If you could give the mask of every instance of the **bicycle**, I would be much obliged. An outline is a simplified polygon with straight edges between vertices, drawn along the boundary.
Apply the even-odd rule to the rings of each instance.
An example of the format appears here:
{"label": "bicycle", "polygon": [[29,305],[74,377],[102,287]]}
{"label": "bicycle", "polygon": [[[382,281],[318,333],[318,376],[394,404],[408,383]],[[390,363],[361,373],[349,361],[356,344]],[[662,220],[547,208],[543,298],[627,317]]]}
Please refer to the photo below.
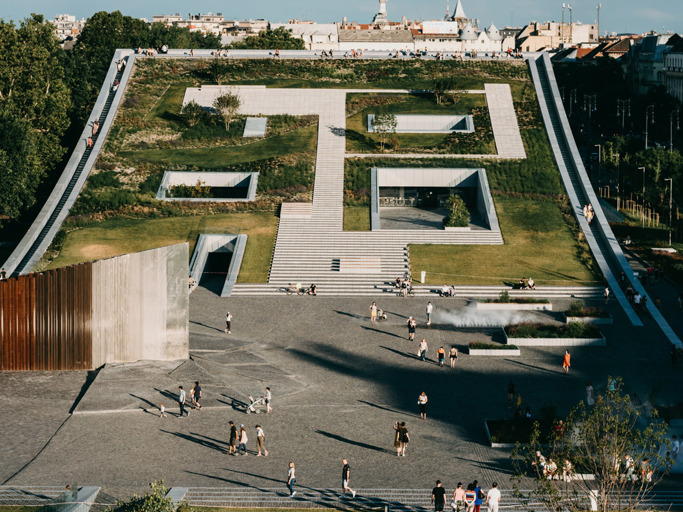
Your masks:
{"label": "bicycle", "polygon": [[291,284],[290,285],[289,287],[285,289],[286,294],[289,295],[297,294],[298,295],[303,295],[309,292],[308,291],[308,290],[302,287],[297,287]]}

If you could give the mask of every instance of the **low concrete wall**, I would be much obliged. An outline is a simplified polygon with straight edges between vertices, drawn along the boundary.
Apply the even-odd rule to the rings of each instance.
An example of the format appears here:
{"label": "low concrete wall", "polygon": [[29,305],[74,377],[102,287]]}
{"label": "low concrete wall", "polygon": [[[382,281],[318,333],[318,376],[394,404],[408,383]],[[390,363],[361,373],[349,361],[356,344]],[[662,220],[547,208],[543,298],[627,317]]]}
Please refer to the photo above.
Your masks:
{"label": "low concrete wall", "polygon": [[603,334],[600,338],[509,338],[503,329],[506,343],[522,347],[523,346],[536,346],[559,347],[582,346],[606,346],[606,339]]}
{"label": "low concrete wall", "polygon": [[[202,172],[180,171],[166,171],[164,175],[156,196],[157,200],[192,202],[248,202],[255,201],[259,172]],[[200,182],[205,187],[233,187],[249,179],[249,182],[245,198],[203,198],[169,197],[167,194],[170,188],[178,185],[195,186]]]}
{"label": "low concrete wall", "polygon": [[611,316],[607,318],[599,317],[570,317],[565,314],[565,323],[576,322],[593,325],[611,325],[614,323],[614,319]]}
{"label": "low concrete wall", "polygon": [[175,360],[189,358],[189,334],[188,243],[171,246],[93,262],[93,287],[92,310],[93,314],[92,351],[93,368],[112,362],[128,362],[146,359],[153,360]]}
{"label": "low concrete wall", "polygon": [[477,300],[476,309],[481,310],[527,311],[552,311],[552,303],[537,303],[533,304],[527,303],[520,304],[514,303],[482,303]]}
{"label": "low concrete wall", "polygon": [[[396,115],[397,126],[396,127],[396,133],[471,133],[475,131],[473,119],[471,115]],[[373,123],[375,116],[374,114],[368,114],[367,119],[367,132],[374,133]]]}
{"label": "low concrete wall", "polygon": [[475,356],[495,356],[499,357],[512,356],[520,356],[522,352],[518,349],[468,349],[468,355]]}

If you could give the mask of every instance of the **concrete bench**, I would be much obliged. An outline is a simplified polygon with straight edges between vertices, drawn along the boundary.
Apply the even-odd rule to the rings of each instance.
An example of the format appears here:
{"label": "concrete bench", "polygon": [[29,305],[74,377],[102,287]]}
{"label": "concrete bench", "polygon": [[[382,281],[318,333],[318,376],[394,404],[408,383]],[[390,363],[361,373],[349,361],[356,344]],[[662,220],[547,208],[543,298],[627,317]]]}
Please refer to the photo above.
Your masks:
{"label": "concrete bench", "polygon": [[377,257],[341,257],[339,260],[339,273],[353,273],[372,274],[381,272],[381,258]]}

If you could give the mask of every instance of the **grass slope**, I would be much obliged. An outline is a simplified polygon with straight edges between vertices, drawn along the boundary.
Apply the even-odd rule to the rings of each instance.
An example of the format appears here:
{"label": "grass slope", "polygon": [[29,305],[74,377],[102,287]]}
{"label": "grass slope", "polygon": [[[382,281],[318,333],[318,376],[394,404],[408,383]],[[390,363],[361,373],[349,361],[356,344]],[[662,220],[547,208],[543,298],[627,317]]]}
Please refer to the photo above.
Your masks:
{"label": "grass slope", "polygon": [[273,213],[236,213],[207,216],[197,216],[142,220],[134,219],[113,219],[73,231],[67,234],[59,255],[47,268],[55,268],[98,259],[186,242],[190,243],[190,255],[194,249],[198,235],[203,233],[232,234],[248,234],[248,240],[238,282],[266,283],[277,229],[278,218]]}
{"label": "grass slope", "polygon": [[513,198],[496,197],[495,203],[505,244],[500,246],[411,245],[410,249],[412,273],[417,276],[420,271],[427,271],[427,284],[454,283],[464,285],[500,285],[511,282],[516,282],[523,277],[532,277],[538,285],[588,285],[602,282],[600,277],[595,276],[578,257],[572,257],[584,249],[577,244],[571,228],[556,201],[549,199]]}

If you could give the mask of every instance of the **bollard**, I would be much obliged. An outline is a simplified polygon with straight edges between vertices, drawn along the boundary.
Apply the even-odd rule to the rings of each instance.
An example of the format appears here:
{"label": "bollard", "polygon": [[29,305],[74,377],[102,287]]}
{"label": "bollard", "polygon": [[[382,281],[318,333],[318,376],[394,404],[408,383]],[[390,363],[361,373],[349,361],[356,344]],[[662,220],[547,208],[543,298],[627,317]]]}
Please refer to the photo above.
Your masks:
{"label": "bollard", "polygon": [[426,275],[426,271],[421,271],[421,284],[424,284],[425,282]]}

